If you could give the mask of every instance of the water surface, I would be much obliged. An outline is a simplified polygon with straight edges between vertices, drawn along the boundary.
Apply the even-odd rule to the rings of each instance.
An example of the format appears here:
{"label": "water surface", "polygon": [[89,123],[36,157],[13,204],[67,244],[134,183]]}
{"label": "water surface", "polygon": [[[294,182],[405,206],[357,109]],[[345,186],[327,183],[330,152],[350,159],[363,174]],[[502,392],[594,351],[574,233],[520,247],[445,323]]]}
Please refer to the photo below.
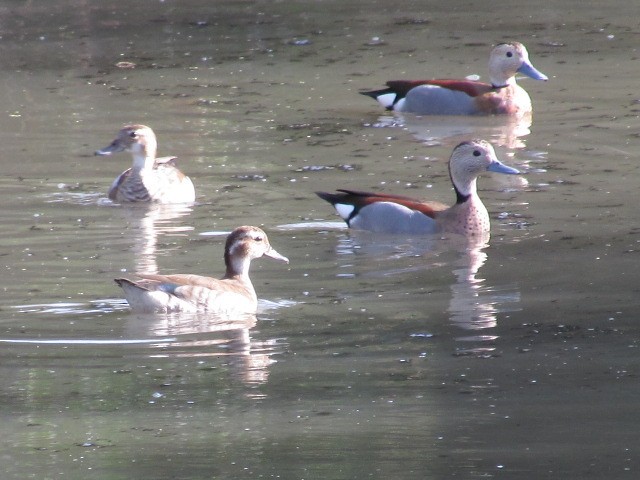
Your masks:
{"label": "water surface", "polygon": [[[0,248],[4,278],[0,317],[3,478],[449,478],[568,479],[637,478],[638,276],[637,175],[638,171],[637,8],[631,3],[546,2],[544,6],[516,1],[488,13],[483,2],[317,2],[203,1],[93,2],[58,0],[41,5],[13,1],[3,7],[0,130],[5,168],[0,178],[3,232]],[[478,183],[494,228],[486,246],[453,239],[380,236],[346,230],[313,191],[340,188],[374,189],[449,202],[454,199],[445,163],[455,143],[474,136],[492,140],[502,161],[525,171],[521,177],[484,176]],[[288,267],[265,259],[254,262],[252,277],[262,304],[258,316],[238,319],[131,314],[112,278],[143,270],[220,275],[224,234],[240,224],[263,225],[276,249],[292,260]],[[512,38],[527,44],[533,63],[551,78],[546,84],[523,79],[535,107],[531,121],[389,116],[357,91],[381,87],[387,79],[485,75],[490,46]],[[105,199],[110,182],[131,163],[127,155],[93,158],[125,122],[148,123],[158,134],[160,155],[175,155],[196,184],[198,204],[187,208],[119,206]]]}

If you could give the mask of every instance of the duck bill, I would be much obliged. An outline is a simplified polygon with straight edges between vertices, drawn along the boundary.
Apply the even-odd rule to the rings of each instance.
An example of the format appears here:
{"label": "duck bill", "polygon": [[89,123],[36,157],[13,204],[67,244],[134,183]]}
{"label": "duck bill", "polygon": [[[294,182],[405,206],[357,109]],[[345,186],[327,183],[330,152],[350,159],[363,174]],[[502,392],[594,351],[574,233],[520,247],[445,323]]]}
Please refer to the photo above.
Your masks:
{"label": "duck bill", "polygon": [[512,167],[506,165],[498,161],[493,161],[486,170],[497,173],[510,174],[518,174],[522,172]]}
{"label": "duck bill", "polygon": [[278,253],[275,249],[271,248],[269,250],[264,253],[264,255],[271,258],[275,260],[281,261],[288,264],[290,260],[286,257]]}
{"label": "duck bill", "polygon": [[121,152],[125,150],[124,146],[122,146],[119,142],[115,141],[108,146],[102,149],[94,151],[94,155],[99,156],[106,156],[111,155],[115,153]]}
{"label": "duck bill", "polygon": [[547,81],[548,77],[544,74],[536,69],[532,64],[528,62],[524,62],[518,70],[518,72],[527,76],[533,79],[538,80]]}

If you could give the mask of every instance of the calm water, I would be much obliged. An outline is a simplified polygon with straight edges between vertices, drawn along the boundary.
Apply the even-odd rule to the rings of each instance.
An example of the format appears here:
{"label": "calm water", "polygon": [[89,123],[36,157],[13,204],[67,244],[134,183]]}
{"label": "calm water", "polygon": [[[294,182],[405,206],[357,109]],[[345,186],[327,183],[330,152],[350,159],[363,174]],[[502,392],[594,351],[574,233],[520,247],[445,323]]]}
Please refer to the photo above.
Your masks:
{"label": "calm water", "polygon": [[[307,479],[398,478],[613,479],[638,477],[639,262],[640,238],[637,209],[639,118],[637,30],[638,8],[631,2],[510,2],[497,12],[487,13],[482,2],[289,1],[154,1],[134,2],[60,0],[41,3],[8,1],[1,8],[0,136],[4,170],[0,178],[3,232],[0,245],[4,281],[0,301],[0,409],[2,478]],[[453,201],[445,165],[453,145],[471,136],[491,139],[503,161],[526,172],[520,178],[485,176],[478,182],[494,226],[489,245],[470,245],[451,239],[380,236],[347,231],[314,190],[354,187]],[[392,78],[485,75],[490,45],[511,38],[527,44],[534,65],[551,78],[547,83],[523,80],[535,104],[532,122],[511,123],[504,119],[432,119],[385,116],[371,100],[356,94]],[[253,264],[253,278],[262,305],[257,316],[232,321],[200,316],[146,316],[131,314],[112,278],[141,270],[221,274],[224,234],[239,224],[263,225],[276,249],[292,260],[288,266],[262,259]],[[156,129],[162,155],[176,155],[196,185],[199,204],[188,208],[115,206],[105,199],[109,184],[130,162],[128,155],[93,158],[125,122],[142,122]]]}

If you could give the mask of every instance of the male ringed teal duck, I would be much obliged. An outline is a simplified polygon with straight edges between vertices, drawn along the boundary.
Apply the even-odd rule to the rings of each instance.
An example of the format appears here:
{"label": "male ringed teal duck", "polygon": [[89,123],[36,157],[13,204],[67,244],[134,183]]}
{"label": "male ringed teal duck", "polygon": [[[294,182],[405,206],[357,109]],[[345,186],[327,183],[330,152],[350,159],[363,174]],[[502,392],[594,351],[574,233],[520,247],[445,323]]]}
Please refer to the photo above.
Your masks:
{"label": "male ringed teal duck", "polygon": [[249,314],[255,313],[257,308],[257,296],[249,276],[249,269],[252,260],[264,256],[288,263],[288,259],[272,248],[264,231],[255,226],[242,226],[233,230],[226,240],[224,258],[226,269],[225,275],[220,279],[191,274],[172,274],[168,275],[150,274],[136,274],[141,280],[133,281],[122,277],[114,280],[123,289],[127,300],[133,311],[144,313],[168,313],[177,312],[194,313]]}
{"label": "male ringed teal duck", "polygon": [[521,173],[516,169],[505,165],[497,159],[494,149],[488,142],[481,140],[474,140],[461,143],[454,149],[449,161],[449,173],[456,195],[456,203],[451,207],[435,202],[424,202],[405,196],[381,193],[370,193],[343,189],[335,193],[315,192],[318,196],[332,204],[349,227],[381,233],[427,234],[438,233],[452,233],[470,236],[479,236],[488,233],[490,229],[490,222],[487,210],[477,194],[476,185],[477,177],[484,171],[512,174]]}
{"label": "male ringed teal duck", "polygon": [[396,80],[387,82],[387,89],[360,92],[375,99],[388,110],[414,113],[420,115],[459,115],[504,114],[520,116],[532,111],[531,100],[527,92],[516,83],[515,74],[520,73],[537,80],[548,80],[548,77],[536,69],[531,63],[525,46],[518,42],[497,44],[491,52],[489,62],[489,75],[490,83],[470,80],[437,79],[427,80]]}
{"label": "male ringed teal duck", "polygon": [[151,128],[144,125],[135,124],[124,126],[109,146],[95,152],[95,155],[105,156],[124,151],[132,152],[133,160],[133,165],[118,176],[111,186],[108,195],[110,199],[116,202],[147,202],[170,203],[186,203],[195,201],[195,190],[191,179],[182,173],[175,165],[175,157],[168,157],[156,158],[157,145],[156,136]]}

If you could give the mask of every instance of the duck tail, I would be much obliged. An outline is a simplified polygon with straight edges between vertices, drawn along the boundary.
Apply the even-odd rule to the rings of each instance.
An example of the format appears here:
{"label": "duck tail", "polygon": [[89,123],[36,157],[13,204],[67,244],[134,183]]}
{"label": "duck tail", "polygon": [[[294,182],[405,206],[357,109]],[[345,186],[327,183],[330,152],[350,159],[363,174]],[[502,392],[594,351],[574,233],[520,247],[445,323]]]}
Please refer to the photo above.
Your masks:
{"label": "duck tail", "polygon": [[362,91],[358,93],[372,98],[380,103],[385,109],[389,110],[393,110],[395,103],[399,100],[397,92],[390,88],[383,89],[370,91]]}

